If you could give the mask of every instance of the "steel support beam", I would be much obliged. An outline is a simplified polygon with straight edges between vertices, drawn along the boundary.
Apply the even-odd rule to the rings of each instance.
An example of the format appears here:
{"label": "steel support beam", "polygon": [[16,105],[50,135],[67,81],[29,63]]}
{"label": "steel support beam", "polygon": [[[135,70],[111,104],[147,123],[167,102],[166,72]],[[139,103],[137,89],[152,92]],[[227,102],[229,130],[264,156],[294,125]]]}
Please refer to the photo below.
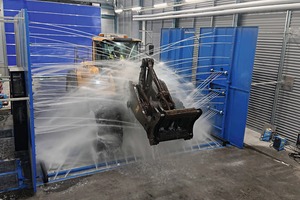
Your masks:
{"label": "steel support beam", "polygon": [[[175,28],[179,28],[179,20],[180,19],[176,18],[174,19],[173,20],[173,27]],[[174,0],[174,4],[178,4],[180,1],[181,0]],[[180,10],[179,7],[174,7],[174,11],[176,11]]]}
{"label": "steel support beam", "polygon": [[283,77],[283,73],[284,63],[287,45],[288,43],[288,32],[291,22],[292,11],[288,10],[286,13],[286,18],[283,37],[283,42],[281,52],[280,61],[278,71],[277,82],[275,91],[274,100],[272,111],[272,113],[270,121],[273,126],[275,123],[276,113],[278,105],[278,101],[281,85],[281,84]]}
{"label": "steel support beam", "polygon": [[[196,77],[198,65],[198,61],[199,45],[200,29],[200,27],[197,27],[197,17],[192,18],[194,19],[193,26],[195,29],[194,47],[193,54],[192,71],[192,75],[191,79],[192,83],[196,86]],[[195,3],[195,8],[196,10],[197,6]]]}
{"label": "steel support beam", "polygon": [[146,45],[146,21],[142,21],[142,30],[141,28],[142,36],[142,44],[145,45]]}
{"label": "steel support beam", "polygon": [[[146,32],[145,33],[146,29],[146,22],[144,21],[141,22],[140,20],[139,25],[139,31],[140,29],[139,33],[139,37],[142,41],[142,44],[145,44],[146,38],[146,34],[145,36]],[[143,0],[139,0],[139,5],[140,7],[144,7],[144,2]]]}
{"label": "steel support beam", "polygon": [[[214,16],[211,16],[211,27],[214,27]],[[216,6],[215,0],[212,0],[212,6]]]}
{"label": "steel support beam", "polygon": [[[233,17],[233,21],[232,26],[235,27],[239,26],[239,22],[240,14],[234,14]],[[236,0],[236,4],[241,3],[241,0]]]}

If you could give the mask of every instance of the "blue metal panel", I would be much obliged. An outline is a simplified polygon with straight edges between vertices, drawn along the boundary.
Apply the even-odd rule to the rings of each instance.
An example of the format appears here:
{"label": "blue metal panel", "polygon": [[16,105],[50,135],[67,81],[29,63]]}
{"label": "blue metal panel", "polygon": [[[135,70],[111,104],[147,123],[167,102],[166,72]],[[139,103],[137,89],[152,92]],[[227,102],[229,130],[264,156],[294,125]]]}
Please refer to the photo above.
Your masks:
{"label": "blue metal panel", "polygon": [[[30,35],[31,51],[33,67],[41,67],[47,63],[74,63],[75,53],[79,58],[86,59],[91,59],[92,40],[91,40],[92,36],[98,35],[101,31],[101,13],[99,7],[56,3],[50,2],[23,0],[4,0],[5,16],[15,16],[21,8],[27,8],[30,22],[29,27]],[[7,47],[9,65],[15,65],[16,63],[15,59],[14,40],[14,35],[8,33],[13,31],[13,25],[11,24],[6,25],[7,39],[7,44],[11,44]]]}
{"label": "blue metal panel", "polygon": [[[217,91],[224,91],[225,96],[219,95],[218,98],[213,99],[209,109],[217,113],[213,118],[213,133],[241,149],[243,146],[244,134],[246,123],[247,114],[251,83],[258,29],[257,27],[240,27],[236,28],[232,27],[226,28],[221,27],[219,28],[201,28],[200,31],[199,58],[197,74],[197,85],[201,84],[205,80],[213,75],[222,74],[215,80],[211,80],[206,89],[210,88],[213,90],[205,90],[207,94]],[[212,102],[224,103],[222,104],[216,104]]]}
{"label": "blue metal panel", "polygon": [[192,67],[193,57],[194,45],[195,29],[191,28],[166,28],[161,30],[161,49],[160,60],[164,62],[169,66],[175,70],[187,80],[191,80]]}
{"label": "blue metal panel", "polygon": [[244,133],[246,125],[248,106],[251,84],[253,67],[254,63],[256,45],[257,41],[258,32],[258,28],[250,27],[241,27],[236,30],[236,36],[235,43],[233,60],[231,68],[231,82],[229,92],[229,99],[227,103],[228,111],[225,116],[227,121],[226,122],[225,133],[227,140],[236,146],[242,148],[244,139]]}
{"label": "blue metal panel", "polygon": [[26,53],[25,51],[27,57],[25,65],[23,65],[25,73],[26,91],[29,98],[28,107],[28,115],[29,121],[28,119],[29,127],[28,125],[30,136],[30,141],[28,141],[29,145],[29,152],[31,164],[31,165],[32,187],[35,194],[37,188],[36,183],[36,178],[37,174],[36,169],[36,151],[35,146],[36,148],[35,141],[35,137],[34,118],[33,99],[32,82],[31,63],[30,48],[29,27],[29,21],[28,14],[25,9],[24,13],[25,33],[25,38],[25,43]]}
{"label": "blue metal panel", "polygon": [[[14,161],[16,164],[16,168],[12,171],[9,170],[9,171],[2,173],[0,173],[0,177],[5,177],[11,175],[15,175],[17,179],[18,185],[17,187],[13,187],[2,189],[1,188],[0,193],[5,192],[17,190],[19,190],[27,187],[27,186],[24,182],[25,178],[24,178],[22,173],[23,173],[21,165],[21,161],[18,159],[14,160]],[[0,163],[1,165],[1,162],[11,162],[9,161],[2,161],[1,159]]]}
{"label": "blue metal panel", "polygon": [[[246,123],[249,96],[255,52],[258,31],[257,27],[220,27],[216,28],[200,28],[198,64],[196,78],[196,83],[199,89],[204,96],[213,94],[218,96],[208,103],[208,108],[203,107],[205,111],[216,113],[212,119],[212,133],[238,147],[242,148]],[[188,68],[190,70],[178,73],[184,77],[187,76],[191,77],[192,68],[193,48],[189,46],[193,44],[194,40],[182,41],[186,38],[195,36],[191,34],[187,37],[186,31],[193,31],[193,29],[162,29],[161,34],[161,61],[165,62],[176,70]]]}

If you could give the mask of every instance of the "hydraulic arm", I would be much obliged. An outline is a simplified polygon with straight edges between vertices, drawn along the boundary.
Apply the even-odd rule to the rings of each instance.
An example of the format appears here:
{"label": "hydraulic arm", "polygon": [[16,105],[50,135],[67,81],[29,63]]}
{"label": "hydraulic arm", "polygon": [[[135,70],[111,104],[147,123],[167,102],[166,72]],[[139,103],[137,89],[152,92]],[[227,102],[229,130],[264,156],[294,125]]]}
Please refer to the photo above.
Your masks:
{"label": "hydraulic arm", "polygon": [[142,62],[138,85],[130,81],[130,99],[128,104],[136,118],[146,130],[150,145],[155,145],[160,142],[178,139],[183,139],[187,140],[193,138],[193,128],[195,121],[202,115],[202,110],[193,108],[184,108],[179,100],[172,98],[166,84],[158,78],[154,70],[154,60],[150,58],[146,58],[142,60]]}

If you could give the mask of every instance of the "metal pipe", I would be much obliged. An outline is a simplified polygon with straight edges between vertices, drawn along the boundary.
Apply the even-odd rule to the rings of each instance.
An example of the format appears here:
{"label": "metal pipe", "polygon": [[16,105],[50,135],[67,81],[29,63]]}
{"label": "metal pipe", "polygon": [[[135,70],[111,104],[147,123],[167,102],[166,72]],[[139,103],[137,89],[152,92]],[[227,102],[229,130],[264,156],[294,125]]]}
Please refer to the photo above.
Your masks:
{"label": "metal pipe", "polygon": [[199,17],[218,16],[235,14],[246,13],[252,13],[267,12],[271,12],[287,10],[296,10],[300,9],[300,3],[293,3],[293,4],[273,5],[269,6],[253,7],[236,9],[232,9],[216,11],[200,13],[186,14],[157,17],[141,18],[133,18],[134,21],[148,21],[161,20],[177,18],[184,18]]}
{"label": "metal pipe", "polygon": [[142,21],[142,44],[145,45],[146,45],[146,21]]}
{"label": "metal pipe", "polygon": [[174,11],[159,13],[155,14],[141,15],[133,15],[133,18],[139,18],[152,17],[167,16],[175,14],[180,14],[197,13],[201,13],[206,12],[223,10],[232,9],[244,8],[251,7],[263,6],[272,5],[282,4],[299,3],[299,0],[263,0],[261,1],[252,2],[238,3],[230,4],[226,5],[216,6],[204,8],[191,9],[187,9],[180,11]]}
{"label": "metal pipe", "polygon": [[279,83],[283,83],[283,81],[278,81],[280,82],[276,81],[267,81],[269,82],[264,82],[252,83],[251,86],[257,86],[264,85],[262,86],[267,85],[273,85]]}
{"label": "metal pipe", "polygon": [[14,98],[0,99],[0,102],[13,101],[20,101],[29,100],[29,97],[22,97],[18,98]]}

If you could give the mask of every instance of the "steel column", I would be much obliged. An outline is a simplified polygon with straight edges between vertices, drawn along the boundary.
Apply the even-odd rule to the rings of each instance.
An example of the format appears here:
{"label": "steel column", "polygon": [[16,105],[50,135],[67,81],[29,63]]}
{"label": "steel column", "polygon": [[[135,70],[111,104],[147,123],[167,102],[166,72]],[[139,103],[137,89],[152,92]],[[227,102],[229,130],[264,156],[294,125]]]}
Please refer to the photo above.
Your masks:
{"label": "steel column", "polygon": [[[173,19],[173,28],[179,28],[179,20],[180,19],[177,18]],[[181,0],[174,0],[174,4],[178,4],[180,1]],[[174,7],[174,11],[178,11],[179,9],[179,7]]]}
{"label": "steel column", "polygon": [[[143,24],[147,22],[144,21],[139,21],[139,38],[142,39],[143,44],[145,44],[145,39],[146,41],[145,35],[144,35],[146,30],[145,29],[145,24]],[[144,7],[144,3],[143,0],[139,0],[139,6]]]}
{"label": "steel column", "polygon": [[[211,16],[211,27],[214,27],[214,16]],[[216,5],[215,0],[212,0],[212,6],[215,6]]]}
{"label": "steel column", "polygon": [[277,82],[275,91],[274,100],[272,111],[271,119],[270,121],[273,126],[275,122],[275,120],[277,107],[279,95],[281,84],[282,79],[283,75],[283,70],[285,57],[288,40],[288,30],[290,26],[291,22],[291,17],[292,13],[289,9],[286,14],[286,18],[283,37],[283,42],[281,52],[280,61],[278,71]]}
{"label": "steel column", "polygon": [[[233,17],[233,21],[232,26],[235,27],[239,26],[239,20],[240,14],[234,14]],[[241,3],[241,0],[236,0],[236,4]]]}
{"label": "steel column", "polygon": [[142,21],[142,31],[141,29],[142,33],[142,44],[145,45],[146,45],[146,21]]}
{"label": "steel column", "polygon": [[192,75],[191,80],[194,85],[196,85],[196,80],[197,72],[198,62],[199,46],[200,30],[200,28],[198,27],[196,27],[196,18],[194,18],[195,35],[194,42],[193,60],[192,69]]}

